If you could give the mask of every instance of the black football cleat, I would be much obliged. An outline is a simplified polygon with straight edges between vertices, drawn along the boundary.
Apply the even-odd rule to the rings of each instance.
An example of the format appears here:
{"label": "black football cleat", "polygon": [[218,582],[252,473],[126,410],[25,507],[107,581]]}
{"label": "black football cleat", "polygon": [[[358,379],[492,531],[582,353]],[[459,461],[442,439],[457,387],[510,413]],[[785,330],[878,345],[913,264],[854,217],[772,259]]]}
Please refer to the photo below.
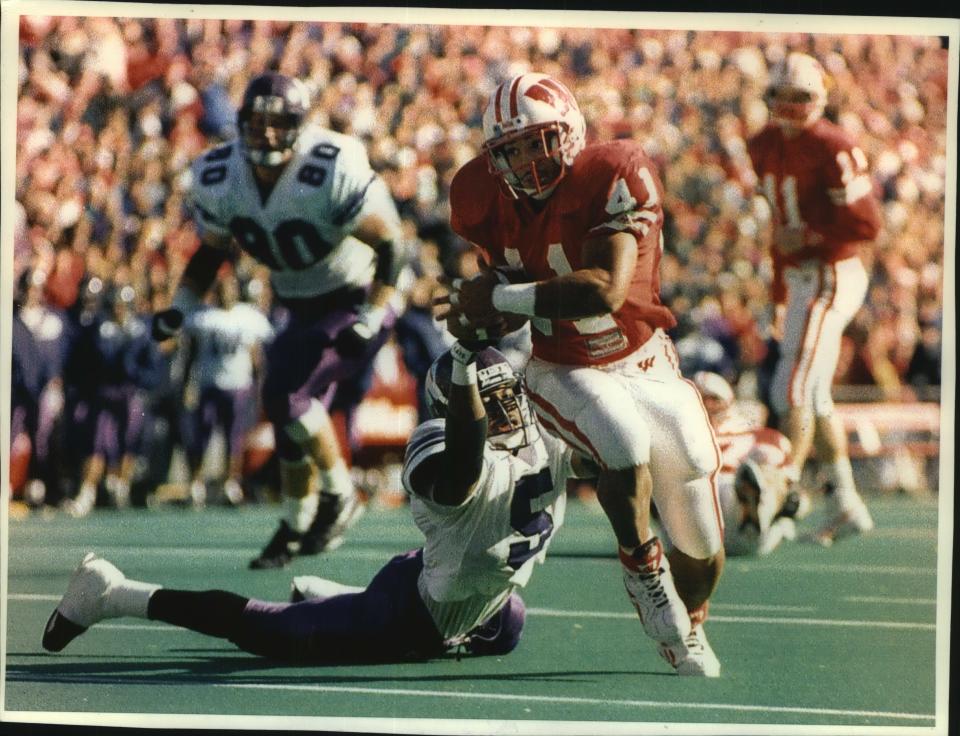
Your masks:
{"label": "black football cleat", "polygon": [[258,557],[250,561],[248,569],[275,569],[285,567],[295,555],[299,553],[303,535],[292,529],[286,520],[281,520],[278,529]]}

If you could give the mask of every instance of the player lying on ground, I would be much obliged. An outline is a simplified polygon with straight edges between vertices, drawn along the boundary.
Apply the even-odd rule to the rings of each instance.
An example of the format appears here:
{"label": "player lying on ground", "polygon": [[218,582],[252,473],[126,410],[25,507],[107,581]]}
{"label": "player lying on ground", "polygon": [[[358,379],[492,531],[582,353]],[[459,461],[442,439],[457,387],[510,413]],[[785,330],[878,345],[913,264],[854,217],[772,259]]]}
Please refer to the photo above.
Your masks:
{"label": "player lying on ground", "polygon": [[571,475],[594,475],[597,469],[562,443],[540,433],[519,380],[501,353],[489,347],[475,353],[458,343],[432,364],[427,382],[428,406],[434,418],[418,426],[407,445],[402,476],[416,524],[426,537],[424,547],[392,558],[363,590],[316,578],[296,578],[293,595],[307,600],[290,603],[270,603],[219,590],[183,591],[128,579],[113,564],[90,553],[82,560],[45,629],[42,647],[57,652],[99,620],[123,616],[153,619],[229,640],[248,653],[296,661],[386,661],[434,657],[459,644],[475,655],[508,653],[518,644],[526,611],[517,590],[527,584],[536,562],[543,562],[551,537],[564,519],[566,479]]}
{"label": "player lying on ground", "polygon": [[695,374],[693,380],[701,394],[722,453],[722,464],[718,479],[719,496],[725,524],[724,544],[727,555],[769,554],[783,541],[796,539],[795,518],[801,518],[809,510],[810,502],[805,493],[794,487],[786,472],[791,460],[791,448],[789,440],[775,429],[753,425],[735,404],[733,389],[723,377],[715,373],[702,371]]}

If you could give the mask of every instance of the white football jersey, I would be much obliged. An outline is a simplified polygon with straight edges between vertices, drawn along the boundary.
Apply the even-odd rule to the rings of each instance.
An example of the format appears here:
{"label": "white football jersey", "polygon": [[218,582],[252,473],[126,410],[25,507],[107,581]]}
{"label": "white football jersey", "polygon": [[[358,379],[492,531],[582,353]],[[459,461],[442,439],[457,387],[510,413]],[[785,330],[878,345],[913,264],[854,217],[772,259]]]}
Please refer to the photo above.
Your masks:
{"label": "white football jersey", "polygon": [[403,477],[415,523],[425,536],[424,567],[419,580],[419,591],[441,634],[446,638],[462,635],[496,612],[513,590],[526,585],[536,563],[543,563],[552,536],[563,523],[566,499],[566,481],[572,474],[570,449],[561,442],[547,435],[515,454],[486,446],[482,472],[475,492],[460,506],[447,506],[428,500],[411,489],[411,477],[418,464],[444,448],[444,419],[433,419],[419,426],[407,446]]}
{"label": "white football jersey", "polygon": [[207,232],[224,237],[232,235],[242,249],[270,268],[272,285],[279,297],[294,299],[315,297],[345,286],[365,287],[372,282],[375,263],[374,249],[350,235],[362,213],[377,212],[389,222],[399,221],[396,208],[383,181],[372,171],[362,141],[313,125],[302,128],[293,155],[265,202],[238,139],[205,151],[192,165],[190,191],[200,236]]}
{"label": "white football jersey", "polygon": [[264,314],[250,304],[238,303],[228,310],[210,307],[201,309],[188,318],[186,329],[197,341],[197,352],[193,366],[195,379],[201,388],[212,385],[223,390],[236,390],[250,387],[253,383],[252,347],[272,339],[274,329]]}

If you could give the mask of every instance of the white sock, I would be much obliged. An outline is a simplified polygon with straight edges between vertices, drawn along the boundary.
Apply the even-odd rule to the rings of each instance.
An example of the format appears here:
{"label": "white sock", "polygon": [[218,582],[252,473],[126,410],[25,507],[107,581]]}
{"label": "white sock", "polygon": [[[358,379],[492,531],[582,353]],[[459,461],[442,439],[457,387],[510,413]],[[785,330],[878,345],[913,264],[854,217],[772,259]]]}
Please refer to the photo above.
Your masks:
{"label": "white sock", "polygon": [[286,513],[285,517],[292,528],[296,531],[301,533],[307,530],[314,518],[317,509],[319,498],[317,493],[314,492],[300,498],[292,497],[286,497],[284,501],[286,509]]}
{"label": "white sock", "polygon": [[859,499],[854,480],[852,468],[849,458],[841,458],[826,466],[830,477],[834,481],[836,499],[841,509],[845,509],[855,504]]}
{"label": "white sock", "polygon": [[141,618],[147,618],[147,609],[149,600],[152,593],[163,586],[129,579],[125,579],[120,584],[111,589],[105,600],[103,609],[105,617],[122,617],[127,616]]}
{"label": "white sock", "polygon": [[351,475],[346,463],[342,460],[338,460],[330,469],[319,469],[319,479],[321,491],[327,493],[344,497],[348,497],[354,494],[354,487]]}

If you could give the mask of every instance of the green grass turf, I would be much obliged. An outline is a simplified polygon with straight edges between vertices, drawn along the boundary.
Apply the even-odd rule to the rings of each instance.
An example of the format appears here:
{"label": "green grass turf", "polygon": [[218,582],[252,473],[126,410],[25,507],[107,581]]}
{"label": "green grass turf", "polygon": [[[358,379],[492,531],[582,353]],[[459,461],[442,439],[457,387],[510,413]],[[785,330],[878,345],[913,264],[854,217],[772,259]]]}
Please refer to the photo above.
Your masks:
{"label": "green grass turf", "polygon": [[[250,657],[226,642],[148,621],[125,619],[102,622],[58,654],[45,653],[39,645],[43,626],[84,550],[97,550],[132,577],[180,588],[223,588],[251,596],[283,601],[293,574],[318,574],[352,584],[364,584],[392,554],[417,546],[420,537],[405,509],[370,508],[340,549],[323,557],[300,558],[283,571],[248,571],[245,565],[273,532],[278,508],[100,511],[83,520],[35,514],[10,524],[5,699],[6,711],[47,713],[37,720],[56,721],[70,713],[109,713],[129,722],[130,714],[222,714],[335,718],[431,719],[430,726],[465,734],[482,722],[462,719],[634,723],[793,724],[906,728],[935,726],[936,502],[894,498],[871,503],[878,528],[871,536],[846,540],[829,549],[789,542],[766,559],[731,559],[714,598],[706,631],[724,667],[721,679],[703,680],[676,677],[645,637],[624,593],[610,532],[598,507],[574,502],[546,560],[524,593],[530,616],[518,650],[504,658],[446,659],[425,663],[362,666],[292,667]],[[397,730],[397,721],[350,721],[368,730]],[[600,733],[602,726],[583,724],[586,731]],[[309,721],[321,728],[335,722]]]}

